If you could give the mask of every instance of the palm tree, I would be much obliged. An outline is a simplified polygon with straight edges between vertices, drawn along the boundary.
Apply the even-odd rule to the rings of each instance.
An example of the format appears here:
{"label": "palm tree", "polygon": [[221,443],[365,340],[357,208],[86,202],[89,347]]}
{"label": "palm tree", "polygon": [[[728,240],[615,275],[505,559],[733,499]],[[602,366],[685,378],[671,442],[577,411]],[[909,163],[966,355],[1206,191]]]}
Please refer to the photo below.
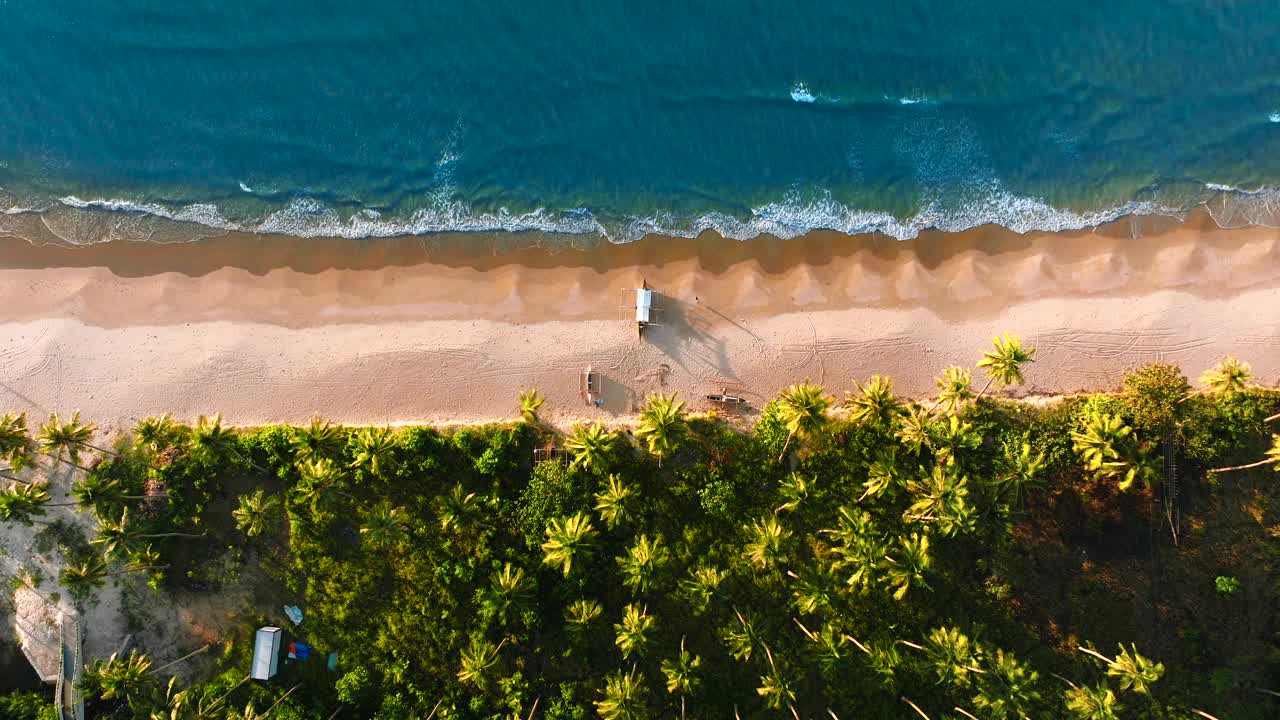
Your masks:
{"label": "palm tree", "polygon": [[713,566],[705,565],[700,565],[690,569],[688,578],[680,581],[678,585],[682,595],[690,602],[695,615],[700,615],[705,612],[726,576],[725,572]]}
{"label": "palm tree", "polygon": [[929,537],[913,533],[908,537],[900,538],[900,551],[897,558],[885,556],[888,561],[886,580],[894,591],[892,597],[896,600],[902,600],[913,586],[928,588],[926,574],[933,563],[929,550]]}
{"label": "palm tree", "polygon": [[730,625],[722,629],[721,636],[731,656],[736,660],[743,662],[750,660],[760,640],[753,622],[744,617],[742,613],[735,608],[734,612],[738,622],[737,626]]}
{"label": "palm tree", "polygon": [[0,520],[29,525],[34,522],[34,518],[43,516],[47,507],[63,507],[75,505],[75,503],[51,503],[46,483],[40,482],[14,486],[0,491]]}
{"label": "palm tree", "polygon": [[1077,720],[1116,720],[1124,707],[1117,701],[1115,693],[1104,684],[1097,686],[1074,686],[1065,692],[1066,707]]}
{"label": "palm tree", "polygon": [[1087,417],[1082,431],[1073,431],[1071,435],[1075,452],[1083,465],[1084,469],[1105,474],[1109,464],[1121,460],[1127,445],[1131,440],[1132,428],[1125,424],[1120,417],[1095,411]]}
{"label": "palm tree", "polygon": [[605,489],[595,495],[596,504],[595,508],[608,529],[613,529],[630,518],[629,499],[636,495],[636,491],[631,486],[624,484],[618,475],[610,474],[607,479]]}
{"label": "palm tree", "polygon": [[933,446],[933,420],[929,412],[917,403],[913,402],[908,404],[904,411],[897,419],[894,435],[901,443],[914,452],[920,452],[923,448]]}
{"label": "palm tree", "polygon": [[520,393],[520,405],[521,415],[524,422],[530,425],[537,425],[539,421],[538,412],[545,400],[536,388],[531,388]]}
{"label": "palm tree", "polygon": [[216,460],[224,456],[230,456],[239,462],[244,463],[261,472],[266,473],[266,469],[252,462],[241,454],[239,448],[239,439],[234,429],[223,427],[220,413],[212,416],[200,415],[189,437],[190,448],[193,452]]}
{"label": "palm tree", "polygon": [[512,608],[521,608],[533,590],[524,569],[507,561],[501,570],[492,574],[490,587],[482,593],[481,608],[481,616],[487,620],[495,618],[505,624]]}
{"label": "palm tree", "polygon": [[615,558],[623,576],[624,584],[636,593],[643,593],[649,589],[656,571],[663,567],[669,559],[669,552],[662,543],[661,536],[656,536],[651,542],[647,534],[641,534],[636,542],[628,551],[626,555]]}
{"label": "palm tree", "polygon": [[810,630],[797,619],[793,620],[805,636],[812,644],[811,651],[816,657],[820,668],[825,672],[831,672],[839,666],[846,655],[846,648],[851,642],[851,638],[838,630],[833,623],[829,622],[823,624],[816,632]]}
{"label": "palm tree", "polygon": [[547,540],[541,546],[544,553],[543,563],[550,566],[560,566],[565,576],[569,576],[574,559],[583,560],[589,555],[593,538],[596,532],[586,514],[578,513],[573,516],[551,520],[546,530]]}
{"label": "palm tree", "polygon": [[935,383],[938,390],[938,397],[931,411],[941,408],[944,414],[955,414],[962,408],[965,403],[974,398],[971,387],[972,383],[972,374],[969,369],[956,366],[950,366],[944,370],[942,375],[935,379]]}
{"label": "palm tree", "polygon": [[585,628],[601,616],[603,610],[596,600],[579,599],[568,606],[565,613],[565,619],[572,627]]}
{"label": "palm tree", "polygon": [[152,663],[147,656],[134,650],[127,658],[121,658],[116,654],[112,654],[105,662],[100,660],[85,668],[80,685],[81,691],[105,700],[125,700],[154,684],[155,678],[150,672]]}
{"label": "palm tree", "polygon": [[645,691],[643,675],[638,676],[634,667],[629,674],[614,672],[605,677],[605,686],[602,692],[602,699],[594,702],[597,711],[603,720],[642,720],[648,715],[645,711]]}
{"label": "palm tree", "polygon": [[624,607],[622,622],[614,625],[616,636],[615,643],[620,649],[624,658],[629,658],[634,654],[642,654],[647,648],[649,637],[649,633],[655,625],[655,620],[648,612],[647,608],[642,608],[635,604],[629,604]]}
{"label": "palm tree", "polygon": [[32,463],[36,446],[30,436],[26,413],[18,414],[8,413],[0,417],[0,458],[7,462],[12,472],[18,472]]}
{"label": "palm tree", "polygon": [[488,687],[488,672],[497,664],[498,654],[505,643],[505,639],[496,645],[480,637],[473,637],[470,646],[462,651],[460,669],[457,673],[457,677],[460,682],[473,685],[483,690]]}
{"label": "palm tree", "polygon": [[339,497],[356,500],[343,489],[346,478],[343,471],[327,458],[299,464],[300,481],[291,489],[298,501],[309,505],[313,514],[318,514],[324,511],[327,506],[335,503]]}
{"label": "palm tree", "polygon": [[361,537],[375,550],[386,550],[398,546],[408,535],[407,527],[408,515],[404,507],[393,507],[390,502],[384,500],[369,511],[360,528]]}
{"label": "palm tree", "polygon": [[975,647],[968,637],[957,628],[940,627],[931,631],[924,644],[924,649],[927,655],[940,684],[949,684],[956,687],[966,687],[970,683],[971,673],[983,671],[976,666]]}
{"label": "palm tree", "polygon": [[1242,465],[1213,469],[1208,472],[1212,473],[1219,473],[1230,472],[1249,469],[1266,465],[1273,465],[1278,472],[1280,472],[1280,434],[1273,434],[1271,447],[1266,451],[1264,459],[1251,463]]}
{"label": "palm tree", "polygon": [[777,415],[788,433],[787,438],[779,457],[779,463],[785,455],[792,439],[797,438],[804,442],[816,436],[828,421],[827,411],[831,404],[831,399],[820,386],[806,383],[792,385],[780,395],[777,401]]}
{"label": "palm tree", "polygon": [[647,408],[641,413],[635,434],[640,439],[646,441],[649,452],[659,459],[659,464],[673,453],[685,428],[683,416],[684,401],[676,401],[677,393],[670,396],[658,394],[649,395]]}
{"label": "palm tree", "polygon": [[998,648],[993,656],[988,656],[989,662],[983,674],[979,675],[978,691],[973,700],[974,705],[992,718],[1023,718],[1029,716],[1031,709],[1041,700],[1038,688],[1039,675],[1011,655]]}
{"label": "palm tree", "polygon": [[786,512],[794,512],[811,494],[813,487],[813,481],[805,475],[793,472],[780,484],[779,493],[784,502],[775,509],[775,514]]}
{"label": "palm tree", "polygon": [[903,474],[897,461],[896,452],[892,446],[878,453],[876,458],[868,467],[867,479],[864,483],[864,492],[859,501],[868,498],[878,498],[891,490],[903,486]]}
{"label": "palm tree", "polygon": [[760,678],[761,686],[756,689],[757,694],[763,698],[767,707],[774,710],[780,710],[785,706],[797,720],[800,719],[794,708],[796,697],[791,678],[779,671],[769,647],[765,644],[764,649],[769,665],[769,672]]}
{"label": "palm tree", "polygon": [[758,569],[770,569],[783,559],[783,543],[791,536],[791,532],[781,525],[776,516],[771,515],[743,527],[751,537],[744,550],[744,555]]}
{"label": "palm tree", "polygon": [[91,473],[73,483],[72,494],[81,510],[93,508],[101,514],[105,514],[103,510],[115,511],[130,500],[147,500],[147,495],[129,495],[122,486],[119,480],[99,475],[95,473]]}
{"label": "palm tree", "polygon": [[292,438],[295,460],[302,463],[307,463],[325,460],[335,460],[340,457],[347,439],[344,429],[314,415],[306,426],[294,429]]}
{"label": "palm tree", "polygon": [[1034,455],[1030,443],[1023,443],[1015,453],[1012,446],[1006,446],[1003,466],[1003,470],[994,482],[999,497],[1014,507],[1020,506],[1025,492],[1041,482],[1046,460],[1044,450]]}
{"label": "palm tree", "polygon": [[1149,694],[1151,686],[1163,676],[1165,669],[1162,663],[1154,662],[1138,653],[1135,644],[1126,649],[1122,643],[1118,646],[1120,651],[1114,659],[1109,658],[1094,650],[1080,646],[1079,650],[1107,663],[1107,675],[1117,678],[1122,690],[1130,690],[1139,694]]}
{"label": "palm tree", "polygon": [[180,432],[180,427],[170,415],[166,414],[158,417],[149,417],[139,421],[134,428],[133,433],[138,442],[151,452],[155,453],[173,444]]}
{"label": "palm tree", "polygon": [[1023,349],[1019,336],[1007,333],[993,339],[994,350],[986,352],[977,365],[988,374],[988,380],[975,399],[980,398],[994,382],[999,389],[1012,385],[1024,384],[1023,365],[1034,361],[1036,350],[1032,348]]}
{"label": "palm tree", "polygon": [[975,520],[974,509],[968,502],[967,477],[958,474],[952,465],[936,464],[928,476],[908,484],[908,488],[916,499],[903,514],[904,522],[923,522],[933,524],[942,535],[950,537],[963,530],[971,530]]}
{"label": "palm tree", "polygon": [[79,411],[75,411],[68,422],[63,423],[55,412],[47,421],[41,425],[38,437],[41,452],[54,459],[84,470],[89,470],[79,464],[79,453],[82,447],[87,447],[98,427],[94,424],[81,424]]}
{"label": "palm tree", "polygon": [[982,439],[981,435],[975,431],[972,423],[961,420],[958,416],[952,415],[946,421],[939,424],[934,433],[933,444],[937,447],[936,454],[939,460],[943,462],[955,455],[957,451],[964,449],[970,450],[975,449],[981,445]]}
{"label": "palm tree", "polygon": [[602,423],[597,422],[589,426],[575,426],[566,441],[566,448],[574,454],[574,458],[571,464],[572,468],[581,467],[587,470],[593,470],[599,468],[606,460],[613,448],[618,438],[617,434],[606,430]]}
{"label": "palm tree", "polygon": [[129,521],[129,508],[124,508],[118,521],[108,518],[99,518],[98,535],[89,543],[102,546],[104,554],[109,557],[121,555],[134,555],[137,551],[140,540],[178,537],[191,538],[203,537],[206,533],[194,534],[174,532],[164,533],[145,533]]}
{"label": "palm tree", "polygon": [[661,662],[660,669],[666,679],[666,685],[668,693],[679,695],[681,700],[681,718],[684,719],[686,698],[697,690],[700,684],[698,673],[701,663],[701,658],[687,651],[685,647],[685,637],[681,636],[680,653],[675,659],[665,659]]}
{"label": "palm tree", "polygon": [[119,570],[111,571],[103,559],[95,556],[66,566],[59,574],[59,582],[71,592],[73,596],[86,597],[93,589],[102,587],[108,577],[160,569],[166,566],[158,565],[158,558],[154,552],[143,553],[146,563],[131,563]]}
{"label": "palm tree", "polygon": [[482,513],[481,502],[476,493],[468,493],[460,483],[455,485],[449,493],[438,498],[436,502],[441,529],[447,532],[460,532],[479,523]]}
{"label": "palm tree", "polygon": [[859,394],[849,393],[845,403],[851,409],[850,418],[854,422],[882,427],[890,427],[894,417],[900,412],[901,408],[893,392],[891,378],[884,376],[874,375],[865,386],[854,381]]}
{"label": "palm tree", "polygon": [[352,447],[353,460],[350,467],[364,470],[376,477],[381,477],[387,468],[398,466],[394,457],[396,445],[395,437],[389,428],[363,427],[350,437],[349,442]]}
{"label": "palm tree", "polygon": [[238,500],[238,506],[232,513],[238,528],[249,537],[257,537],[268,527],[280,502],[280,495],[266,495],[265,490],[260,488],[253,492],[241,495]]}
{"label": "palm tree", "polygon": [[1204,386],[1200,392],[1215,395],[1228,395],[1244,391],[1253,377],[1249,364],[1232,356],[1227,356],[1219,361],[1214,367],[1207,370],[1200,376],[1200,383]]}

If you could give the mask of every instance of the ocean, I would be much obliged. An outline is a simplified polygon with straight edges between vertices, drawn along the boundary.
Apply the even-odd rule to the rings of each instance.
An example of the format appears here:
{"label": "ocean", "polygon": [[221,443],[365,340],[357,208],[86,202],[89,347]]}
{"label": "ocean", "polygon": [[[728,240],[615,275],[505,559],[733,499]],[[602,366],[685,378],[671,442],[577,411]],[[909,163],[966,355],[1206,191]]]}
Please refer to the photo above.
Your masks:
{"label": "ocean", "polygon": [[1177,215],[1204,205],[1224,225],[1280,223],[1280,2],[1249,0],[986,0],[622,2],[618,0],[518,0],[351,3],[322,0],[0,0],[0,233],[77,243],[111,240],[183,241],[236,230],[258,233],[360,238],[459,231],[633,241],[651,232],[688,237],[710,228],[740,240],[766,233],[788,238],[819,228],[911,238],[927,227],[955,230],[993,223],[1019,231],[1084,228],[1131,214]]}

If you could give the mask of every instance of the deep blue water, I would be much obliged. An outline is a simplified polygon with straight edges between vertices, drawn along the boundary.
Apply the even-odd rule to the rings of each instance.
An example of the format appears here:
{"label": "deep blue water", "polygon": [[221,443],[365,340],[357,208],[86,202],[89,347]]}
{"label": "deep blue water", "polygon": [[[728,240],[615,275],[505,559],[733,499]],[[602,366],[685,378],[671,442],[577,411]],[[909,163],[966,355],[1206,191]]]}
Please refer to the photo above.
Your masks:
{"label": "deep blue water", "polygon": [[516,0],[414,2],[298,0],[0,0],[0,208],[0,230],[23,234],[38,212],[45,228],[74,241],[115,238],[184,239],[217,228],[359,237],[459,229],[538,229],[632,240],[651,229],[689,235],[709,226],[743,239],[767,231],[787,237],[815,227],[910,236],[927,226],[955,229],[991,222],[1018,229],[1082,227],[1128,213],[1169,213],[1208,203],[1222,223],[1269,222],[1280,177],[1280,4],[1272,0],[983,0],[863,0],[840,2]]}

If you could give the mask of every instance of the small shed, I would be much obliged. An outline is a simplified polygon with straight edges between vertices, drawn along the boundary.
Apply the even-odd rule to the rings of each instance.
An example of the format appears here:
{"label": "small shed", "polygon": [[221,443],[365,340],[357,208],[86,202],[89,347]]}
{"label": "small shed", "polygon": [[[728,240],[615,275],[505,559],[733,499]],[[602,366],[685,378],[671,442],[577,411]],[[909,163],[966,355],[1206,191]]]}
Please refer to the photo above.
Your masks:
{"label": "small shed", "polygon": [[258,680],[268,680],[277,674],[283,631],[277,627],[260,627],[256,633],[253,658],[252,663],[251,678]]}

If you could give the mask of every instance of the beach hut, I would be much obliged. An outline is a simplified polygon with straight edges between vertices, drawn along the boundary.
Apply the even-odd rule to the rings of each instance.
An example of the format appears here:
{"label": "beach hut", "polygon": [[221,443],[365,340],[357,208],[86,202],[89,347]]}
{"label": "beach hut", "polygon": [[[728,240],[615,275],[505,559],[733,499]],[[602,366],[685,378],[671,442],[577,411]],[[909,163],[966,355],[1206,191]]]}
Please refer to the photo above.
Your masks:
{"label": "beach hut", "polygon": [[268,680],[277,674],[282,638],[282,629],[268,626],[258,629],[256,633],[251,673],[251,678],[259,680]]}

